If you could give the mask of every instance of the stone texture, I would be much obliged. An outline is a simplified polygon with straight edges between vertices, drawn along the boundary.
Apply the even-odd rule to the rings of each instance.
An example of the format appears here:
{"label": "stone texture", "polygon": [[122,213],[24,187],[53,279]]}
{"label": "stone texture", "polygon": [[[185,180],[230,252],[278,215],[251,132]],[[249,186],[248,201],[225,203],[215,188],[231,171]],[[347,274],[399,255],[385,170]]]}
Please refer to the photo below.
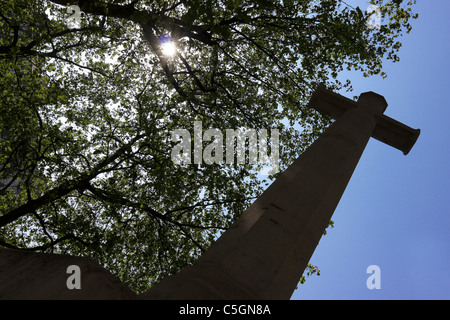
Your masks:
{"label": "stone texture", "polygon": [[[0,299],[7,299],[11,300],[18,299],[52,300],[61,299],[82,299],[86,300],[99,299],[133,299],[137,297],[135,293],[131,290],[117,278],[93,260],[88,258],[43,253],[39,253],[8,249],[0,249]],[[81,289],[68,289],[66,282],[72,273],[67,273],[67,268],[71,265],[76,265],[80,267]]]}

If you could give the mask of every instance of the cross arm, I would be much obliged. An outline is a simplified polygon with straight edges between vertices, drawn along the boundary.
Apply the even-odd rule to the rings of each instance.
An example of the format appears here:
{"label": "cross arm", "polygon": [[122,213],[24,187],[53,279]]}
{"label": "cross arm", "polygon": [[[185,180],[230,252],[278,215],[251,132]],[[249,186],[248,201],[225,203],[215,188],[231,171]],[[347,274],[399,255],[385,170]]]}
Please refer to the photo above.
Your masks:
{"label": "cross arm", "polygon": [[414,129],[383,114],[388,104],[382,96],[372,92],[368,92],[361,94],[357,102],[331,91],[327,90],[324,86],[320,85],[313,94],[309,102],[308,106],[334,119],[336,119],[346,111],[355,108],[360,108],[362,105],[366,111],[371,113],[376,117],[377,124],[372,134],[372,137],[393,147],[400,150],[407,155],[414,145],[420,134],[420,129]]}

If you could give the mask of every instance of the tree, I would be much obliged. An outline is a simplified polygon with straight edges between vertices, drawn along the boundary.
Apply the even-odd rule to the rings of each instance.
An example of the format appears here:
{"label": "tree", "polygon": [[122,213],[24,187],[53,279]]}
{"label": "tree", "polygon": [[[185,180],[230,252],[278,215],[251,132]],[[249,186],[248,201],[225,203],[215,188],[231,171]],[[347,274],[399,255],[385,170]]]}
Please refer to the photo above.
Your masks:
{"label": "tree", "polygon": [[[223,164],[179,165],[171,160],[171,133],[178,128],[192,130],[194,121],[202,121],[203,128],[235,129],[241,127],[261,129],[278,128],[280,133],[280,170],[285,169],[331,122],[305,106],[311,93],[321,83],[334,90],[351,89],[351,81],[342,83],[335,78],[344,68],[362,71],[366,76],[377,75],[386,76],[381,70],[385,60],[398,61],[399,36],[411,30],[410,20],[418,17],[410,11],[415,1],[371,1],[380,8],[383,23],[379,29],[366,24],[370,15],[339,0],[307,1],[256,1],[234,0],[212,1],[195,0],[167,1],[130,0],[73,1],[74,10],[81,9],[76,25],[69,25],[67,19],[78,15],[68,12],[66,0],[44,0],[20,1],[2,0],[0,12],[0,66],[3,76],[0,80],[0,127],[5,136],[0,142],[0,245],[7,247],[91,256],[139,292],[192,262],[233,222],[262,191],[275,174],[262,181],[256,176],[261,164]],[[164,53],[160,41],[173,41],[175,48],[173,57]],[[13,181],[19,182],[19,192],[13,192],[10,187]],[[294,124],[300,125],[302,130],[295,130]]]}

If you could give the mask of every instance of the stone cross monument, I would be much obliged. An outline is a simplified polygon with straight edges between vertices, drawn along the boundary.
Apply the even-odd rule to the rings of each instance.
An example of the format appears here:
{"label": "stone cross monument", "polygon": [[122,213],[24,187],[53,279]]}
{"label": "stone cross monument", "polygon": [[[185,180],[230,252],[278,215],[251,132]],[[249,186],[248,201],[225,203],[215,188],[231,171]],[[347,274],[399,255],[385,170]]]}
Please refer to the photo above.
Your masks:
{"label": "stone cross monument", "polygon": [[[50,298],[89,299],[93,298],[106,299],[256,299],[289,299],[295,288],[325,230],[370,137],[377,139],[402,151],[406,155],[417,140],[421,130],[415,130],[384,115],[387,104],[383,96],[370,92],[362,93],[357,102],[319,87],[312,96],[309,106],[337,120],[294,162],[290,165],[216,242],[192,265],[173,276],[165,279],[139,296],[129,292],[124,284],[108,275],[106,270],[92,265],[93,261],[85,261],[81,258],[21,252],[5,249],[0,249],[0,298],[43,297]],[[81,272],[90,274],[80,290],[67,290],[65,269],[69,264],[82,265]]]}
{"label": "stone cross monument", "polygon": [[295,288],[325,230],[370,137],[377,139],[402,151],[406,155],[417,140],[421,130],[415,130],[384,115],[387,104],[383,96],[372,92],[362,93],[357,102],[319,87],[312,96],[309,106],[335,119],[334,123],[291,165],[269,187],[242,215],[193,265],[184,269],[180,273],[165,279],[142,295],[149,299],[289,299]]}

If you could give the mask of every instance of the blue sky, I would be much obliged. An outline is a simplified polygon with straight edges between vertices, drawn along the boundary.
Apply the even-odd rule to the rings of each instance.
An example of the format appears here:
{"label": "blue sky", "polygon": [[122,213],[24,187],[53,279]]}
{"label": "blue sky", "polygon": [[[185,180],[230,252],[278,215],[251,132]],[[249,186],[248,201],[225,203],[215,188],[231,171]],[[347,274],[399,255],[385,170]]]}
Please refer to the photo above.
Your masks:
{"label": "blue sky", "polygon": [[[401,39],[400,62],[385,64],[386,80],[379,77],[364,78],[358,72],[346,73],[353,83],[354,92],[340,92],[350,98],[366,91],[373,91],[384,96],[389,105],[385,114],[413,128],[421,128],[421,134],[416,144],[408,155],[404,156],[402,152],[373,139],[369,143],[333,216],[335,226],[321,240],[310,262],[320,267],[321,275],[308,277],[306,283],[293,293],[292,299],[450,299],[450,124],[450,70],[449,66],[450,48],[450,20],[448,16],[450,1],[442,0],[418,1],[413,12],[419,12],[419,18],[413,22],[413,30]],[[365,284],[369,275],[365,272],[369,265],[379,265],[381,272],[381,289],[369,290]],[[345,1],[351,5],[359,4],[364,9],[363,1]]]}

